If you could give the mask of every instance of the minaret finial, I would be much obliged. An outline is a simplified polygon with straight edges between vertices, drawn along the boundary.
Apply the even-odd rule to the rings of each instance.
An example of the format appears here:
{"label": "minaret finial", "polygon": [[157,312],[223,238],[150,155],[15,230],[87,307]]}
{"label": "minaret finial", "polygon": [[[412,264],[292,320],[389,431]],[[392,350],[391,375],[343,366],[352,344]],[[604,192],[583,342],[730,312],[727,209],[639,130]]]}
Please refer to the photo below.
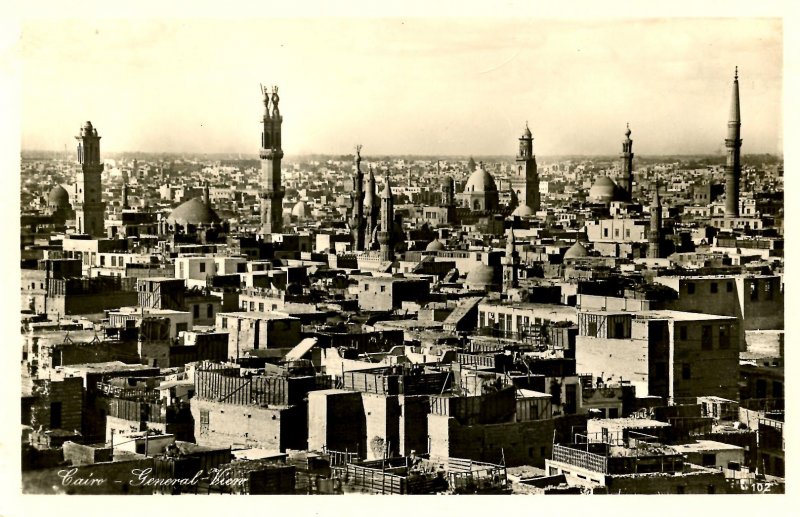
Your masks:
{"label": "minaret finial", "polygon": [[735,80],[738,80],[738,66],[735,66]]}

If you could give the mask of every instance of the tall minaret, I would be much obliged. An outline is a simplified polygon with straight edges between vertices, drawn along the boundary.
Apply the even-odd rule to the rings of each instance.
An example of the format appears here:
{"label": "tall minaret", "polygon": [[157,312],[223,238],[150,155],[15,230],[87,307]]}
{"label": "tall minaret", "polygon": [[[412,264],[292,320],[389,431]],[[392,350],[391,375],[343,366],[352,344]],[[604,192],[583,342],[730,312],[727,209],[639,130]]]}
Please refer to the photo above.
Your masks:
{"label": "tall minaret", "polygon": [[536,213],[540,208],[539,180],[537,166],[532,144],[533,140],[532,134],[526,121],[526,126],[522,136],[519,139],[519,153],[516,159],[517,163],[517,174],[513,176],[511,181],[512,187],[517,194],[519,206],[526,205]]}
{"label": "tall minaret", "polygon": [[510,229],[506,247],[506,253],[503,261],[504,263],[504,280],[503,284],[504,290],[516,288],[518,287],[518,274],[519,254],[516,249],[514,229],[513,224]]}
{"label": "tall minaret", "polygon": [[78,141],[77,156],[79,167],[76,180],[78,192],[76,198],[76,233],[100,237],[104,235],[104,213],[105,205],[102,200],[101,174],[105,168],[100,159],[100,136],[88,120],[81,128],[79,135],[75,137]]}
{"label": "tall minaret", "polygon": [[380,259],[383,261],[394,261],[394,243],[393,234],[394,220],[393,199],[389,177],[389,169],[387,168],[385,175],[385,183],[383,192],[381,194],[380,219],[380,230],[377,236],[380,247]]}
{"label": "tall minaret", "polygon": [[365,216],[365,249],[370,250],[373,244],[373,236],[378,223],[380,208],[375,177],[373,171],[371,164],[370,166],[366,184],[364,204]]}
{"label": "tall minaret", "polygon": [[205,205],[210,207],[210,194],[208,182],[206,181],[203,186],[203,193],[202,198],[203,202]]}
{"label": "tall minaret", "polygon": [[634,155],[632,151],[632,140],[630,139],[631,131],[628,124],[626,124],[625,138],[622,143],[622,153],[619,155],[622,161],[621,166],[621,173],[617,181],[620,188],[626,192],[627,200],[632,200],[633,174],[632,160]]}
{"label": "tall minaret", "polygon": [[[282,232],[282,219],[284,191],[281,181],[281,161],[284,155],[281,145],[281,139],[282,117],[279,111],[279,99],[277,86],[272,88],[271,98],[268,88],[261,86],[264,99],[265,112],[263,118],[263,127],[261,147],[259,156],[261,160],[261,190],[259,195],[261,200],[261,226],[260,233],[264,235]],[[272,110],[270,113],[270,100],[272,105]]]}
{"label": "tall minaret", "polygon": [[662,212],[662,208],[660,200],[658,179],[656,179],[655,186],[655,190],[650,209],[650,228],[648,234],[648,245],[647,258],[660,258],[661,232]]}
{"label": "tall minaret", "polygon": [[736,66],[730,108],[727,137],[724,142],[728,152],[725,170],[726,184],[726,194],[725,217],[738,217],[739,213],[739,186],[741,170],[740,155],[740,150],[742,141],[740,137],[740,131],[741,123],[739,97],[738,72],[738,68]]}
{"label": "tall minaret", "polygon": [[360,144],[356,146],[355,166],[356,170],[353,179],[353,207],[351,222],[351,226],[353,233],[355,249],[362,252],[365,248],[365,231],[364,208],[364,188],[363,190],[364,176],[360,168],[361,162],[360,151],[362,147]]}

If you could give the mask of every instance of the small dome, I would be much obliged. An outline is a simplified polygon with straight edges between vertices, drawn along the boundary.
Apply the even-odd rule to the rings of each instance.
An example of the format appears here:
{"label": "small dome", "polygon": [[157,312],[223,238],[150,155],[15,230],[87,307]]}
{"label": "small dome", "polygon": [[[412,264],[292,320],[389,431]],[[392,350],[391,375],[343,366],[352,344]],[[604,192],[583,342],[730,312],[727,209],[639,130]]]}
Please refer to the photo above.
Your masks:
{"label": "small dome", "polygon": [[214,223],[220,223],[221,219],[213,209],[203,202],[201,198],[194,198],[185,202],[173,210],[167,219],[168,224],[192,225],[196,226],[207,225]]}
{"label": "small dome", "polygon": [[307,206],[306,206],[305,202],[301,200],[296,203],[292,209],[291,214],[295,217],[302,218],[307,216],[308,212]]}
{"label": "small dome", "polygon": [[588,253],[584,246],[579,242],[577,242],[567,250],[564,255],[563,259],[570,259],[587,257]]}
{"label": "small dome", "polygon": [[48,195],[48,206],[54,208],[69,208],[70,204],[69,194],[61,185],[57,185],[51,189]]}
{"label": "small dome", "polygon": [[445,250],[445,246],[439,239],[435,239],[429,243],[426,247],[425,251],[441,251]]}
{"label": "small dome", "polygon": [[467,275],[466,282],[467,287],[475,289],[487,289],[498,284],[496,271],[493,267],[483,264],[479,264],[472,269]]}
{"label": "small dome", "polygon": [[525,129],[523,133],[523,138],[531,138],[532,136],[532,134],[526,122],[526,126]]}
{"label": "small dome", "polygon": [[517,217],[528,217],[533,215],[533,210],[527,205],[519,205],[512,213],[511,215]]}
{"label": "small dome", "polygon": [[464,192],[493,192],[498,190],[494,179],[491,174],[486,171],[481,165],[471,174],[465,186]]}

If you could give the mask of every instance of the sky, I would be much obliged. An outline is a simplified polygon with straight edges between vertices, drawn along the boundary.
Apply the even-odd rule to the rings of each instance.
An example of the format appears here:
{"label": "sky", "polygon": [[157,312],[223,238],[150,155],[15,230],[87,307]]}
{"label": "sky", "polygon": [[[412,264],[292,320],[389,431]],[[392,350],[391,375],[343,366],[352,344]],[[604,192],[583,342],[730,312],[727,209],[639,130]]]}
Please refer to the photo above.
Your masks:
{"label": "sky", "polygon": [[20,36],[22,149],[55,150],[74,147],[74,137],[84,120],[91,120],[101,135],[103,152],[123,151],[256,154],[260,143],[261,85],[279,85],[283,123],[283,147],[287,156],[313,153],[351,154],[356,143],[364,144],[362,154],[473,155],[514,155],[526,120],[532,131],[537,155],[619,154],[626,123],[630,123],[635,154],[723,153],[734,68],[739,66],[742,121],[743,153],[782,153],[783,26],[780,18],[576,20],[445,18],[326,18],[310,19],[25,20]]}

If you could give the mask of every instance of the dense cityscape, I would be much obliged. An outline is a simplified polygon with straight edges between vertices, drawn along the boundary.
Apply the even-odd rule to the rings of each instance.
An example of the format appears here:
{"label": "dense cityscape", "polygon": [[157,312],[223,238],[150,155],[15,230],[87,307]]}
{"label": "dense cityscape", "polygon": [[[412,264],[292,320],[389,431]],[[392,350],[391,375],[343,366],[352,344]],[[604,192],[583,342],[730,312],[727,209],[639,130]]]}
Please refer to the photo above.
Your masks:
{"label": "dense cityscape", "polygon": [[22,480],[25,493],[102,494],[477,494],[679,494],[782,493],[785,489],[783,156],[742,153],[739,72],[732,65],[728,120],[718,122],[725,155],[636,156],[634,123],[619,126],[620,145],[603,156],[536,157],[536,121],[519,119],[519,140],[508,142],[508,156],[374,156],[357,142],[337,156],[297,156],[282,135],[283,119],[299,108],[281,99],[279,88],[261,86],[261,129],[253,134],[253,154],[102,153],[103,120],[76,121],[73,147],[60,152],[23,151],[21,177]]}

